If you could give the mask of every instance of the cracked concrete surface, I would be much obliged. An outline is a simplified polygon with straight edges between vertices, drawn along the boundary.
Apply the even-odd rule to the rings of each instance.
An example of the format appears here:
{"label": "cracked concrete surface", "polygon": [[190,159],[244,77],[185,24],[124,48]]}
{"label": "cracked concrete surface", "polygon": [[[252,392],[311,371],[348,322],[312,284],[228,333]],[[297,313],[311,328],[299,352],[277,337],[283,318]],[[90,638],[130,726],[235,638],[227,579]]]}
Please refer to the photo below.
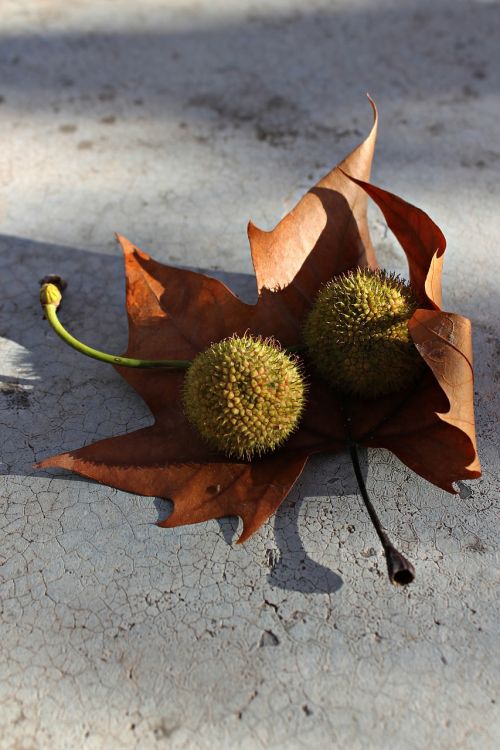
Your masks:
{"label": "cracked concrete surface", "polygon": [[[1,615],[0,746],[1,750],[155,748],[178,750],[331,748],[409,750],[487,750],[498,747],[498,609],[494,590],[498,536],[494,507],[499,495],[495,371],[498,365],[498,201],[500,192],[498,2],[362,0],[183,1],[3,0],[0,27],[0,117],[3,145],[0,155],[0,382],[1,500],[0,593]],[[118,230],[162,260],[210,270],[246,297],[254,292],[245,230],[247,219],[270,228],[308,186],[348,151],[370,127],[364,90],[374,96],[382,114],[373,180],[427,210],[449,238],[444,281],[445,307],[471,317],[474,325],[478,438],[484,478],[460,485],[457,497],[441,492],[410,472],[386,451],[370,451],[362,458],[369,488],[385,522],[417,568],[417,582],[404,591],[389,587],[377,540],[361,505],[347,456],[316,458],[274,518],[243,547],[232,546],[238,522],[229,519],[175,530],[159,530],[153,522],[169,511],[164,501],[130,495],[59,472],[33,472],[32,462],[46,455],[149,423],[146,407],[114,372],[65,348],[42,321],[36,297],[38,278],[52,271],[70,281],[62,316],[69,329],[91,344],[120,351],[126,340],[121,260],[112,235]],[[371,223],[383,265],[404,271],[401,253],[375,210]]]}

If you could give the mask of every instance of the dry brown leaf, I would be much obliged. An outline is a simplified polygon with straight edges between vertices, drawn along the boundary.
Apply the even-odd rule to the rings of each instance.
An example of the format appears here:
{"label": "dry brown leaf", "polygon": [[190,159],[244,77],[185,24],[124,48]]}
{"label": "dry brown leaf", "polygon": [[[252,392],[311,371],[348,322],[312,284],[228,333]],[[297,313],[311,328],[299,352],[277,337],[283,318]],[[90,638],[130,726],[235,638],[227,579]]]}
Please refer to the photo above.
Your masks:
{"label": "dry brown leaf", "polygon": [[168,527],[237,515],[243,519],[243,542],[279,507],[303,469],[310,454],[343,450],[348,440],[345,415],[350,414],[350,438],[361,444],[388,448],[417,473],[452,493],[454,481],[480,476],[474,433],[470,322],[456,314],[441,312],[441,270],[445,241],[438,227],[421,210],[368,183],[378,124],[374,105],[374,125],[367,139],[303,197],[296,207],[269,233],[250,225],[248,229],[259,294],[256,305],[243,304],[222,282],[201,274],[159,264],[123,237],[117,237],[125,254],[129,332],[128,356],[151,359],[190,359],[212,343],[233,334],[272,335],[286,345],[299,344],[303,321],[321,285],[334,276],[359,267],[376,267],[377,263],[366,222],[367,193],[379,205],[407,255],[411,277],[420,306],[409,323],[410,333],[428,367],[419,384],[406,393],[370,400],[340,399],[328,386],[312,375],[305,414],[299,429],[280,451],[249,463],[231,460],[211,452],[182,414],[182,373],[116,368],[145,401],[155,418],[153,426],[42,460],[39,467],[61,467],[129,492],[173,499],[174,511],[161,525]]}

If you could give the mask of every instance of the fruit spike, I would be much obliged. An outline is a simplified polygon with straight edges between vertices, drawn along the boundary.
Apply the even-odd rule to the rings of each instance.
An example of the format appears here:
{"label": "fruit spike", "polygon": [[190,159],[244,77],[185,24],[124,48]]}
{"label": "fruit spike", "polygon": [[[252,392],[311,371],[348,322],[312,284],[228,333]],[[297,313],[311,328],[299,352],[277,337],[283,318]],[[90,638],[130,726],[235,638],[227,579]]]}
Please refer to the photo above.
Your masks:
{"label": "fruit spike", "polygon": [[368,269],[359,269],[333,279],[322,288],[306,321],[304,329],[304,338],[310,357],[320,374],[335,387],[342,392],[369,398],[383,395],[404,389],[412,384],[420,372],[422,360],[410,336],[407,324],[417,306],[409,284],[395,275],[384,271],[372,271]]}
{"label": "fruit spike", "polygon": [[272,451],[281,445],[297,427],[303,408],[305,395],[305,383],[295,358],[281,350],[273,340],[266,340],[246,334],[242,336],[232,336],[212,345],[194,359],[186,375],[184,389],[184,406],[186,415],[202,436],[214,449],[236,459],[250,460],[256,455]]}

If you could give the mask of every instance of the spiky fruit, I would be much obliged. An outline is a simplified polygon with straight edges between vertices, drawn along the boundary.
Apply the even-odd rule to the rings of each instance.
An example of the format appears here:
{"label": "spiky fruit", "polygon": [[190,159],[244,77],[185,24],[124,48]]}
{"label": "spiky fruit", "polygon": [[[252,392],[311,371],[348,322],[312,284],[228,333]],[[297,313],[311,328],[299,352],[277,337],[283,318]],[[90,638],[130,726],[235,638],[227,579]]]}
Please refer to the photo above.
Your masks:
{"label": "spiky fruit", "polygon": [[407,323],[417,306],[409,285],[397,276],[386,272],[359,269],[336,278],[326,284],[321,291],[306,321],[304,329],[304,337],[310,357],[320,374],[340,391],[366,397],[373,397],[401,390],[413,382],[421,370],[422,360],[410,337]]}
{"label": "spiky fruit", "polygon": [[184,389],[184,407],[186,415],[202,436],[212,447],[230,457],[247,460],[255,456],[275,449],[285,441],[297,426],[303,409],[305,389],[304,379],[295,359],[281,350],[274,341],[245,335],[231,337],[212,345],[193,360],[186,375]]}

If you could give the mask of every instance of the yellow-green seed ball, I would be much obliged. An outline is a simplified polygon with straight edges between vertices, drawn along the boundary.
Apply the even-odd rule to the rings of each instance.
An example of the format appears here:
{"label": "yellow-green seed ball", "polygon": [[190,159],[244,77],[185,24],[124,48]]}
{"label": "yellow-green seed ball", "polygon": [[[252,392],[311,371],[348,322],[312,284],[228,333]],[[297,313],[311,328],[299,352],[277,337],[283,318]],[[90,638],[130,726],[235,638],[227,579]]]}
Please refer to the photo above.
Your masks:
{"label": "yellow-green seed ball", "polygon": [[342,392],[370,398],[401,390],[411,385],[421,372],[422,360],[410,336],[407,324],[417,306],[409,285],[397,276],[386,272],[360,269],[336,278],[326,284],[320,292],[306,321],[304,329],[304,339],[311,359],[320,374],[337,389]]}
{"label": "yellow-green seed ball", "polygon": [[274,450],[282,444],[297,427],[303,409],[305,393],[304,379],[295,359],[278,348],[275,342],[247,335],[231,337],[212,345],[194,359],[186,374],[183,397],[185,414],[208,444],[221,453],[238,459],[249,460],[255,456]]}

